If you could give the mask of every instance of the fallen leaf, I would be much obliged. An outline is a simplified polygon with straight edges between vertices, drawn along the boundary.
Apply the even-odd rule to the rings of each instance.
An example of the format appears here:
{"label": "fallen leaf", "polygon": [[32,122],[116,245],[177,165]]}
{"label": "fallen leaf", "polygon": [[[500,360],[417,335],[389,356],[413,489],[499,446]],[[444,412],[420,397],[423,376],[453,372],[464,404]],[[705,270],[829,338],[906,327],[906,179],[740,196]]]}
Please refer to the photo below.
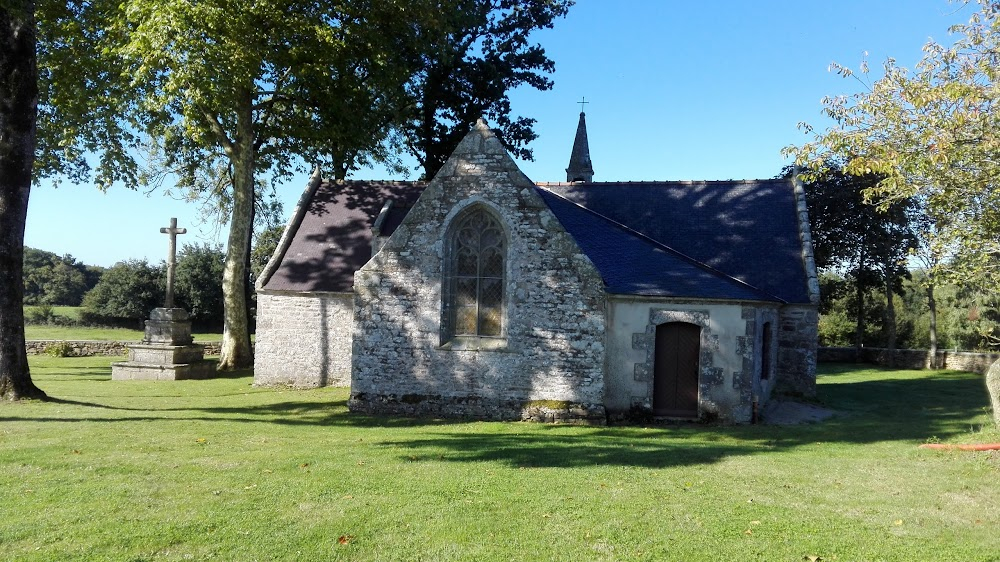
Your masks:
{"label": "fallen leaf", "polygon": [[72,452],[74,454],[81,454],[81,451],[79,450],[73,449]]}
{"label": "fallen leaf", "polygon": [[817,562],[822,560],[823,559],[819,556],[813,555],[809,555],[802,557],[806,560],[808,560],[811,562]]}
{"label": "fallen leaf", "polygon": [[207,439],[205,438],[197,438],[196,441],[196,443],[203,445],[207,443]]}
{"label": "fallen leaf", "polygon": [[305,468],[309,466],[309,463],[303,463],[298,466],[301,468]]}
{"label": "fallen leaf", "polygon": [[346,495],[342,497],[344,498],[342,499],[353,499],[353,495]]}
{"label": "fallen leaf", "polygon": [[550,518],[551,516],[551,515],[547,513],[542,515],[543,518]]}
{"label": "fallen leaf", "polygon": [[753,534],[752,530],[748,528],[744,532],[745,535],[749,535],[748,536]]}
{"label": "fallen leaf", "polygon": [[342,545],[345,545],[350,543],[355,537],[352,535],[341,535],[338,539],[338,543]]}
{"label": "fallen leaf", "polygon": [[900,526],[903,525],[903,520],[899,519],[897,520],[895,520],[893,524],[896,526]]}
{"label": "fallen leaf", "polygon": [[752,525],[760,525],[761,523],[762,522],[758,520],[754,520],[749,523]]}
{"label": "fallen leaf", "polygon": [[257,487],[256,483],[251,485],[249,485],[244,488],[245,490],[249,490]]}
{"label": "fallen leaf", "polygon": [[265,469],[263,472],[267,474],[269,474],[273,473],[273,471],[269,469]]}
{"label": "fallen leaf", "polygon": [[366,464],[365,461],[359,461],[356,463],[360,466],[364,466]]}

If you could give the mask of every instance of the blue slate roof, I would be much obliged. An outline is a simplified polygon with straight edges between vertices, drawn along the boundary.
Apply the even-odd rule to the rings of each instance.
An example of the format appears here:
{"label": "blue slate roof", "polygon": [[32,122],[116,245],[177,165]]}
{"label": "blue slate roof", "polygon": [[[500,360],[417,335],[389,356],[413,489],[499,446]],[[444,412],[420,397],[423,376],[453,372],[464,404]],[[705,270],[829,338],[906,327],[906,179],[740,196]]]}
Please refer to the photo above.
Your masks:
{"label": "blue slate roof", "polygon": [[[695,296],[692,284],[703,287],[696,295],[708,298],[744,299],[751,298],[793,303],[809,303],[808,286],[799,235],[797,209],[793,188],[789,180],[759,180],[754,181],[666,182],[539,184],[539,190],[553,211],[570,232],[599,269],[611,292],[638,295]],[[661,266],[687,270],[700,265],[697,281],[680,283],[678,274],[656,273]],[[639,261],[639,241],[626,241],[631,237],[656,246],[664,253],[673,253],[672,264],[659,251],[651,251]],[[623,248],[622,259],[615,261],[613,248],[607,249],[613,238]],[[615,234],[595,218],[616,227],[621,233]],[[598,217],[583,219],[572,215],[587,212]]]}
{"label": "blue slate roof", "polygon": [[544,189],[538,189],[539,193],[562,224],[597,268],[605,282],[607,291],[614,294],[730,300],[753,300],[776,301],[776,297],[713,269],[585,208]]}

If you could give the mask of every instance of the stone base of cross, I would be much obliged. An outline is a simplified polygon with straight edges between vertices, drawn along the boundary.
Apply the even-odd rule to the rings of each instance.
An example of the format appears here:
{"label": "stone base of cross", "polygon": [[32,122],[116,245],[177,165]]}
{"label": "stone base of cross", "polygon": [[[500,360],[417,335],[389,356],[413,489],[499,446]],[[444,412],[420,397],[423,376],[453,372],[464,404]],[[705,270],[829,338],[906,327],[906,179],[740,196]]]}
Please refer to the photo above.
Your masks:
{"label": "stone base of cross", "polygon": [[145,322],[145,332],[144,343],[154,343],[168,345],[187,345],[193,343],[190,318],[188,312],[181,308],[155,308],[150,315],[150,319]]}

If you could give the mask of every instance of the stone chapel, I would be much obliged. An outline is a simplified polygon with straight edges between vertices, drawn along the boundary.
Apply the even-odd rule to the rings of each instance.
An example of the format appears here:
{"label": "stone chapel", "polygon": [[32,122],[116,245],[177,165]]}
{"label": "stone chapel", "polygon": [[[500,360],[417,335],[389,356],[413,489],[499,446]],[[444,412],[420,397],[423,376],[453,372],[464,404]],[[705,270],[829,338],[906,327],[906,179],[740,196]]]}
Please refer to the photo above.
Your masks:
{"label": "stone chapel", "polygon": [[585,117],[581,112],[565,183],[535,183],[523,174],[490,129],[479,120],[431,182],[327,181],[313,174],[258,285],[255,385],[350,386],[350,410],[374,414],[602,423],[609,420],[667,418],[749,423],[776,388],[806,396],[815,393],[818,288],[802,185],[792,180],[634,182],[594,182]]}

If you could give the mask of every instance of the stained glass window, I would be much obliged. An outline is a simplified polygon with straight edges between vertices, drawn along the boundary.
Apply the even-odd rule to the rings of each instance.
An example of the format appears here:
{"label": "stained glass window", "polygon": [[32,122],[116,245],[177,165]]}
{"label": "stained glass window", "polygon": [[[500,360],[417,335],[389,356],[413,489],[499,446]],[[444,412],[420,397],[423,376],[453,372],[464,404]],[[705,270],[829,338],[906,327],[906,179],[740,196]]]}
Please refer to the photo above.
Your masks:
{"label": "stained glass window", "polygon": [[501,337],[503,328],[505,238],[501,225],[484,209],[474,209],[460,219],[453,231],[451,265],[450,317],[451,336]]}

